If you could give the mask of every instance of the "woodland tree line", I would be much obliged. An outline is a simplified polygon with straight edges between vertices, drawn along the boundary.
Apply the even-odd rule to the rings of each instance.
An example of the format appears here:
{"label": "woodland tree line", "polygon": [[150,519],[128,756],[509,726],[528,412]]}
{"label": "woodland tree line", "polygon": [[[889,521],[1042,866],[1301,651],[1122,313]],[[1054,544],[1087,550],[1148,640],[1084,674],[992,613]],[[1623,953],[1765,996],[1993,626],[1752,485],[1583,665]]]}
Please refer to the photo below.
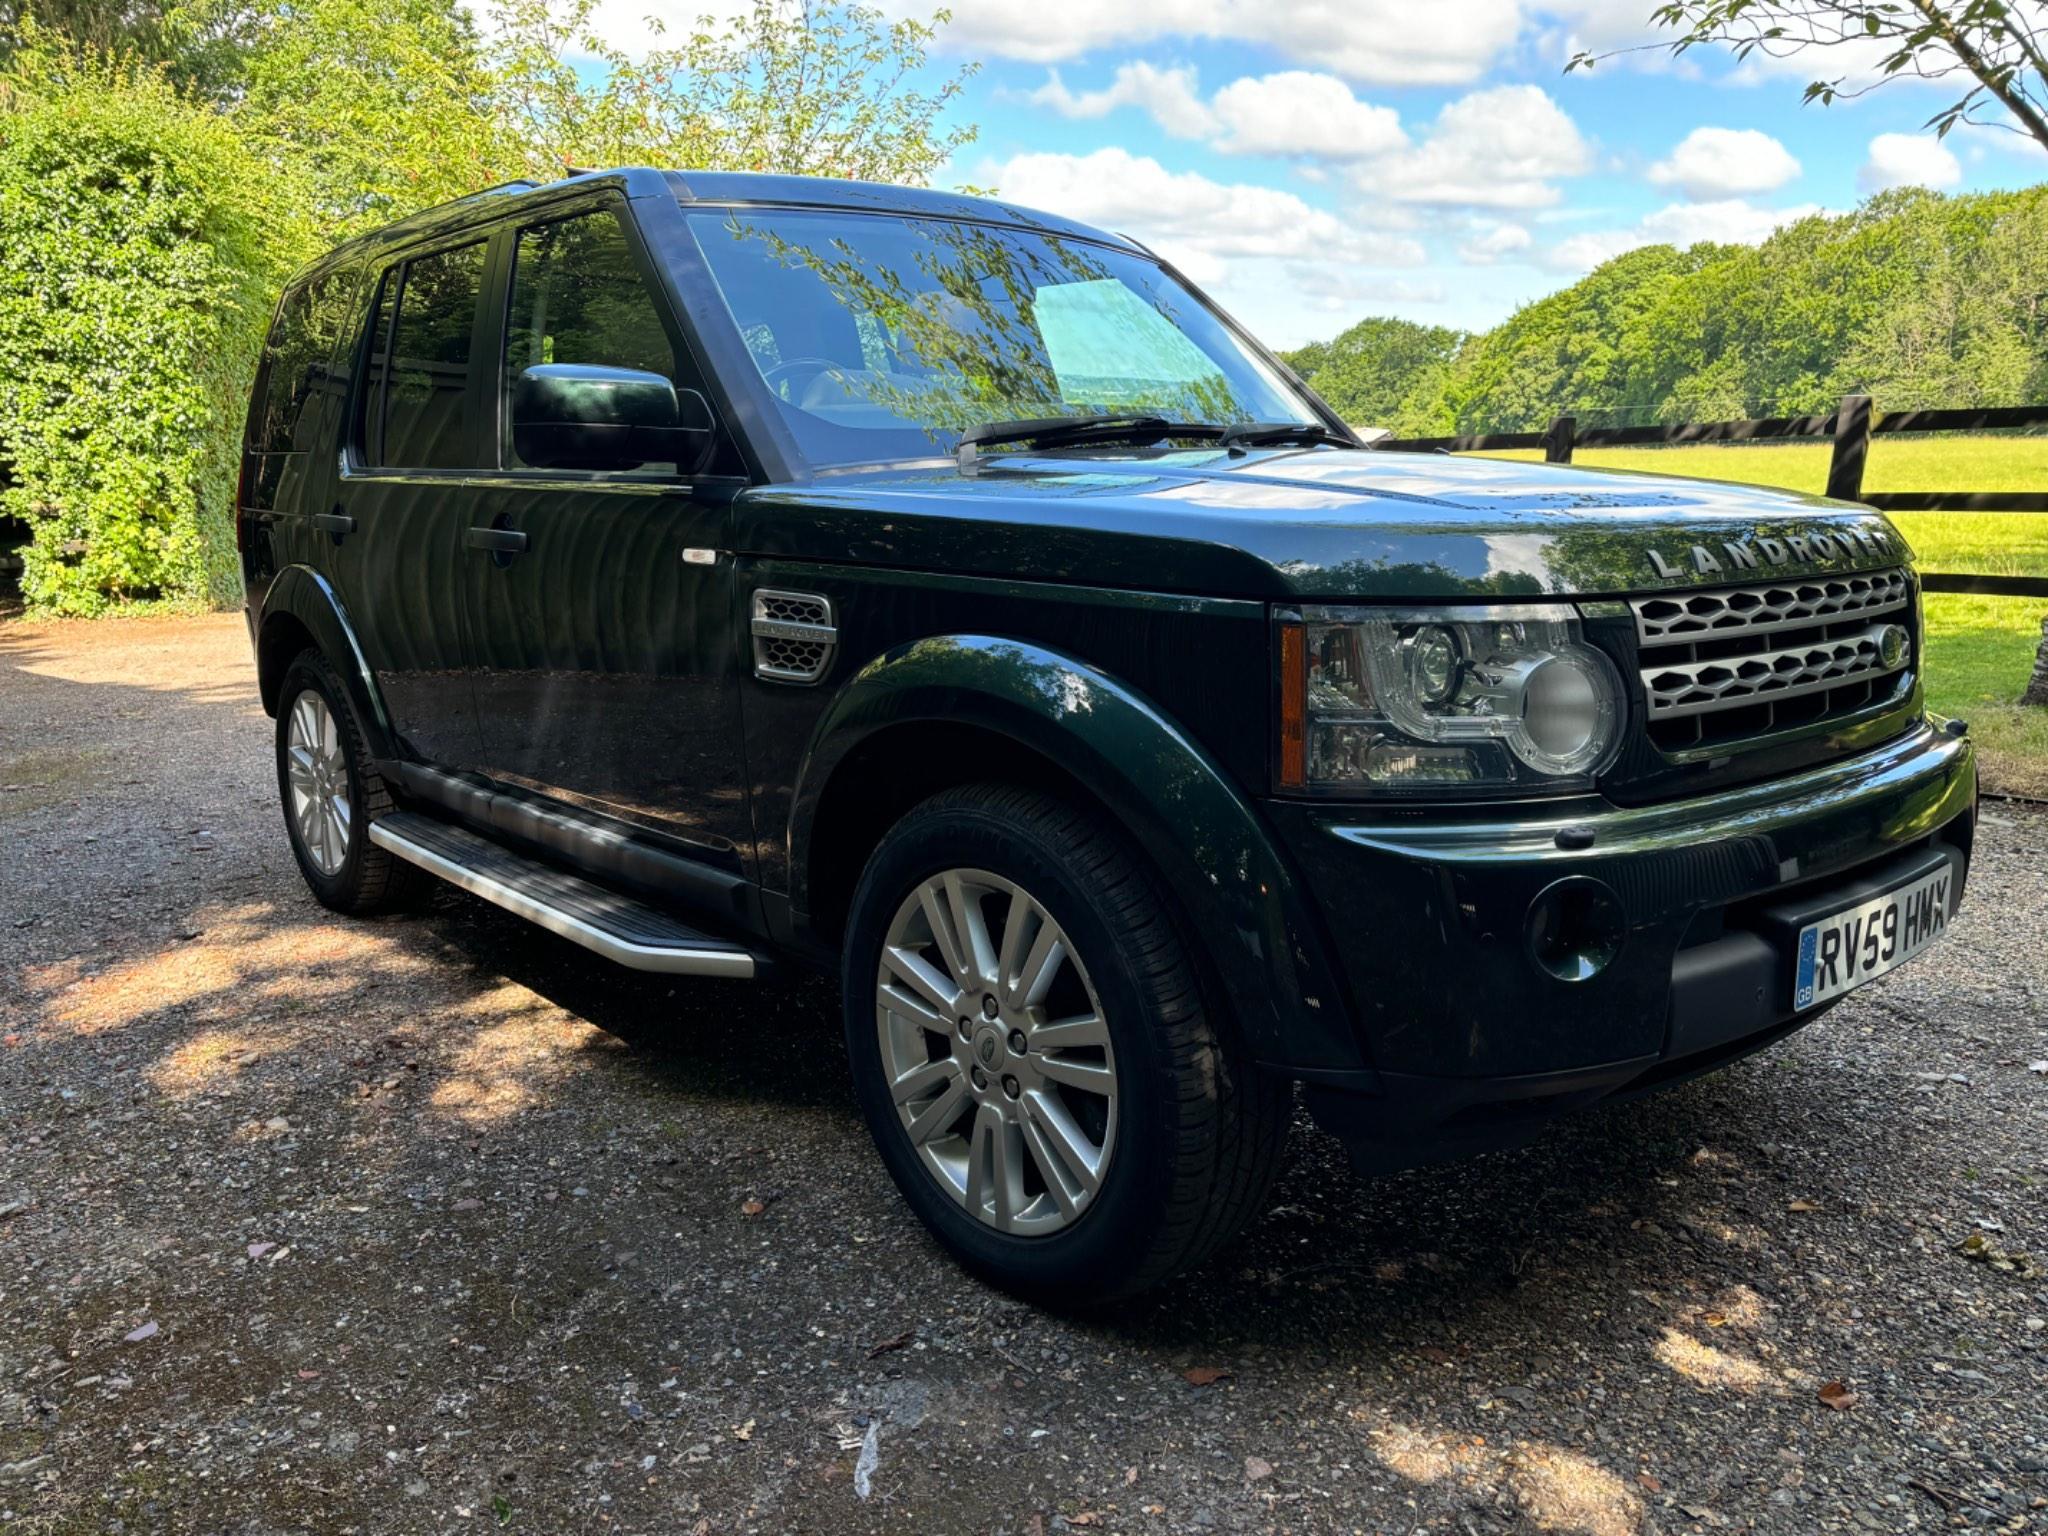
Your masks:
{"label": "woodland tree line", "polygon": [[1870,393],[1884,409],[2012,405],[2048,399],[2048,186],[2021,191],[1946,196],[1918,189],[1884,192],[1848,214],[1801,219],[1755,246],[1650,246],[1626,253],[1484,332],[1468,333],[1381,316],[1288,354],[1290,363],[1348,420],[1410,436],[1539,429],[1563,413],[1587,425],[1712,420],[1827,412],[1847,393]]}

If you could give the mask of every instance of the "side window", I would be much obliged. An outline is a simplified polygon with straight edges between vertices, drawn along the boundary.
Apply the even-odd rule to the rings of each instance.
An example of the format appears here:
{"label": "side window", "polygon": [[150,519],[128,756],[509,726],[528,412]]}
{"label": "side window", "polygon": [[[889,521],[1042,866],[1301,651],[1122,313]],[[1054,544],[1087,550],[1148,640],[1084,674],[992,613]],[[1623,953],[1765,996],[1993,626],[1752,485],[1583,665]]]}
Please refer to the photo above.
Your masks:
{"label": "side window", "polygon": [[331,364],[352,295],[354,272],[346,269],[323,274],[290,292],[284,300],[264,351],[261,405],[252,425],[248,448],[259,453],[308,452],[315,447],[309,427],[323,417],[336,392]]}
{"label": "side window", "polygon": [[476,314],[483,281],[485,246],[479,243],[412,259],[385,274],[374,313],[361,445],[370,463],[403,468],[461,468],[478,466],[464,407]]}
{"label": "side window", "polygon": [[[513,384],[526,368],[542,364],[580,364],[635,369],[667,376],[679,389],[703,391],[696,370],[678,356],[633,256],[625,232],[614,213],[599,212],[523,229],[518,234],[510,297],[504,365],[504,398],[510,401]],[[675,475],[677,463],[644,464],[641,471]],[[520,463],[508,444],[507,463]]]}

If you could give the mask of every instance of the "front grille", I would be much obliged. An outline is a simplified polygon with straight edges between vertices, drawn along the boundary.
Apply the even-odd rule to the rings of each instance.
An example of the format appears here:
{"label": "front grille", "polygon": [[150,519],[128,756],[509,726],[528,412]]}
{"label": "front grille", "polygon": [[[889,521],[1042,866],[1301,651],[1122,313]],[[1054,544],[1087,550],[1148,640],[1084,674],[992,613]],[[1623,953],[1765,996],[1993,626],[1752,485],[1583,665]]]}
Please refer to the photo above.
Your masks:
{"label": "front grille", "polygon": [[1913,663],[1912,586],[1904,570],[1890,570],[1640,598],[1632,601],[1648,735],[1659,750],[1673,752],[1748,740],[1855,712],[1890,698]]}

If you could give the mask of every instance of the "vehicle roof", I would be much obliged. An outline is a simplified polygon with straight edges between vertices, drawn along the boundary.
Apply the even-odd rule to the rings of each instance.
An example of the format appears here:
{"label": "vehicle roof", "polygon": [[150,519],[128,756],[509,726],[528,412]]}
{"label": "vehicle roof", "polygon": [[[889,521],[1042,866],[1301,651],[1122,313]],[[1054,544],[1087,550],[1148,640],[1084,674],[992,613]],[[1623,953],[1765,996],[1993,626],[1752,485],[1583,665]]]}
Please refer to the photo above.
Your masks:
{"label": "vehicle roof", "polygon": [[641,166],[579,172],[550,183],[513,180],[418,212],[343,243],[308,266],[308,271],[381,247],[491,219],[520,204],[549,202],[568,192],[604,185],[618,186],[629,199],[666,194],[687,205],[777,205],[952,218],[1018,225],[1048,233],[1105,242],[1135,251],[1145,249],[1133,240],[1069,219],[993,199],[944,191],[822,177],[731,171],[663,171]]}

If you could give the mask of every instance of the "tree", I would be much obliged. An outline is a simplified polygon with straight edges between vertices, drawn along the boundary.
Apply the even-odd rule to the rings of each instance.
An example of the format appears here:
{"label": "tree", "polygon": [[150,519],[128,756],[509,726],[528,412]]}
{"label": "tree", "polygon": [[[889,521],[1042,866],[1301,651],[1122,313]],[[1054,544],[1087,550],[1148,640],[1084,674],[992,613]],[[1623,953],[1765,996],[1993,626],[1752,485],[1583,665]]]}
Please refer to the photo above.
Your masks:
{"label": "tree", "polygon": [[243,70],[227,108],[250,140],[300,169],[312,191],[315,218],[330,243],[519,174],[524,164],[510,125],[498,117],[494,77],[470,13],[458,0],[260,0],[221,9],[208,26],[212,34],[236,36]]}
{"label": "tree", "polygon": [[[1652,12],[1651,22],[1680,34],[1665,46],[1675,55],[1708,43],[1728,46],[1740,60],[1759,53],[1772,58],[1868,51],[1876,53],[1875,73],[1861,75],[1848,69],[1812,80],[1805,89],[1805,100],[1825,104],[1858,97],[1899,78],[1962,83],[1962,94],[1933,115],[1926,124],[1943,137],[1960,123],[2003,128],[2029,136],[2048,149],[2048,19],[2037,0],[1722,0],[1670,0]],[[1578,52],[1566,69],[1589,68],[1609,54]]]}
{"label": "tree", "polygon": [[703,17],[690,37],[636,57],[596,36],[591,24],[597,0],[504,0],[496,13],[495,62],[501,111],[522,145],[529,172],[551,178],[567,167],[646,163],[672,167],[766,171],[924,184],[976,130],[942,122],[976,67],[964,67],[927,92],[909,84],[948,14],[890,22],[868,6],[799,0],[756,0],[750,12],[722,27]]}
{"label": "tree", "polygon": [[1403,433],[1430,430],[1427,422],[1415,424],[1410,417],[1427,414],[1427,401],[1441,391],[1443,375],[1467,338],[1463,332],[1390,317],[1371,317],[1357,323],[1329,342],[1312,344],[1286,356],[1289,363],[1346,421],[1359,425],[1385,427]]}
{"label": "tree", "polygon": [[239,433],[253,362],[284,275],[313,250],[302,187],[243,140],[230,120],[176,88],[160,69],[42,48],[33,41],[0,82],[0,417],[0,515],[28,526],[22,590],[34,610],[88,615],[117,603],[222,604],[236,597],[239,582],[232,519]]}

